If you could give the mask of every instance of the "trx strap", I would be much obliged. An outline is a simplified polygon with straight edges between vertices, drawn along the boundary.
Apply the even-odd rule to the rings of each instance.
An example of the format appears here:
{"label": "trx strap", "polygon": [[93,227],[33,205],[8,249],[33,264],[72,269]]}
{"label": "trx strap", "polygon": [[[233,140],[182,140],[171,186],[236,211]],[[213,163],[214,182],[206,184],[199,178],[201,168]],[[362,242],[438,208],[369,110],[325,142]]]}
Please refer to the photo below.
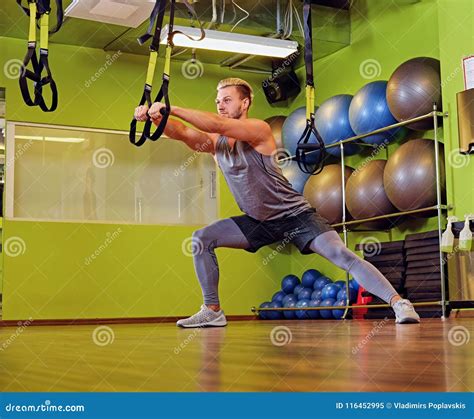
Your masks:
{"label": "trx strap", "polygon": [[[48,55],[48,41],[49,35],[58,31],[62,25],[63,21],[63,11],[62,0],[56,0],[57,12],[57,22],[55,27],[50,32],[49,28],[50,0],[28,0],[28,8],[24,7],[21,0],[16,0],[19,6],[29,18],[28,50],[23,62],[19,79],[19,84],[23,99],[28,106],[38,106],[45,112],[52,112],[57,108],[58,100],[58,94],[56,84],[54,80],[49,66]],[[48,107],[45,102],[43,95],[43,86],[49,85],[51,89],[51,105]],[[36,22],[39,21],[40,37],[40,44],[39,57],[37,57],[36,50]],[[28,86],[28,79],[34,81],[34,99],[31,95]],[[26,68],[31,61],[32,71]],[[43,71],[47,72],[45,76],[42,75]]]}
{"label": "trx strap", "polygon": [[[324,162],[326,155],[325,146],[323,140],[315,126],[315,116],[314,112],[315,106],[315,93],[313,71],[312,30],[311,7],[311,0],[304,0],[303,12],[304,18],[305,54],[306,82],[306,125],[303,133],[298,142],[296,150],[296,160],[301,171],[310,174],[317,174],[321,172],[324,166]],[[306,154],[317,155],[316,162],[310,164]],[[312,133],[317,140],[317,144],[309,143]]]}
{"label": "trx strap", "polygon": [[[131,122],[129,136],[130,142],[136,146],[140,146],[144,144],[147,139],[154,141],[158,140],[163,133],[167,123],[171,108],[168,93],[170,77],[170,66],[174,35],[183,32],[177,31],[173,31],[174,21],[175,0],[171,0],[170,5],[170,11],[169,26],[165,56],[164,68],[161,87],[153,102],[160,102],[163,98],[165,102],[165,108],[161,109],[162,118],[154,133],[151,133],[152,121],[148,115],[140,138],[136,140],[136,131],[137,121],[134,117]],[[151,38],[149,61],[144,89],[139,105],[140,107],[146,103],[149,109],[152,105],[151,95],[153,84],[153,79],[156,67],[159,51],[163,21],[166,10],[167,0],[157,0],[150,17],[147,32],[137,40],[141,46]],[[184,3],[193,15],[198,18],[192,6],[185,0]],[[203,39],[205,35],[201,25],[201,36],[197,41]],[[154,23],[155,25],[154,35],[151,35]]]}

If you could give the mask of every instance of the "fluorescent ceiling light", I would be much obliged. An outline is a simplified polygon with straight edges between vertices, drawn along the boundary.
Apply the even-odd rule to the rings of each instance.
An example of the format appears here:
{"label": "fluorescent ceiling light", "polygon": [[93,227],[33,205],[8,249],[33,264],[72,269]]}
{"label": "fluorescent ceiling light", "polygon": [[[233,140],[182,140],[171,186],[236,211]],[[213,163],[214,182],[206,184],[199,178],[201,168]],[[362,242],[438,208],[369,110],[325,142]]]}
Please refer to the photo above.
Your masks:
{"label": "fluorescent ceiling light", "polygon": [[[181,47],[212,50],[233,53],[237,53],[271,57],[284,58],[296,52],[298,47],[298,42],[285,40],[235,33],[210,30],[205,29],[205,39],[198,41],[192,40],[181,34],[174,35],[173,40],[174,45]],[[180,31],[189,36],[195,39],[199,39],[201,35],[201,29],[174,25],[173,31]],[[170,25],[166,25],[162,30],[161,45],[166,43]]]}
{"label": "fluorescent ceiling light", "polygon": [[20,135],[16,135],[15,138],[16,139],[26,140],[31,141],[45,141],[52,142],[73,143],[80,143],[85,141],[85,139],[83,138],[76,138],[70,137],[72,138],[62,137],[52,137],[34,136]]}

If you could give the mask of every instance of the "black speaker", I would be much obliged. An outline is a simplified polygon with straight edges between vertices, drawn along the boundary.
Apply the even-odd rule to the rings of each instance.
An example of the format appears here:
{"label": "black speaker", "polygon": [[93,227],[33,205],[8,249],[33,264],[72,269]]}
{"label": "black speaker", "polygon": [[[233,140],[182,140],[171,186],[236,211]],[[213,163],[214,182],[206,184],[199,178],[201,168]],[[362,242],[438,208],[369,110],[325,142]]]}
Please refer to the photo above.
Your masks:
{"label": "black speaker", "polygon": [[277,76],[271,77],[263,82],[262,85],[267,100],[270,104],[283,101],[296,96],[300,93],[301,90],[299,81],[295,72],[292,70],[288,72]]}

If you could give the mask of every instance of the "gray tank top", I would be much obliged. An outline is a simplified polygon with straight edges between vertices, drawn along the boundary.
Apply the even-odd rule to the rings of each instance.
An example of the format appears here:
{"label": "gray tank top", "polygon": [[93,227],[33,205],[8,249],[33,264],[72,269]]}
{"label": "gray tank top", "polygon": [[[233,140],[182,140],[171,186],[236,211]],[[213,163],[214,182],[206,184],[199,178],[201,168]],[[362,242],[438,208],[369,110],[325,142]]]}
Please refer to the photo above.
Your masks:
{"label": "gray tank top", "polygon": [[294,190],[289,182],[283,175],[281,170],[275,163],[272,156],[263,155],[254,149],[249,143],[242,141],[236,141],[232,150],[226,136],[220,136],[217,141],[215,149],[216,160],[240,209],[249,216],[260,221],[275,219],[288,216],[294,216],[311,209],[311,205],[302,195]]}

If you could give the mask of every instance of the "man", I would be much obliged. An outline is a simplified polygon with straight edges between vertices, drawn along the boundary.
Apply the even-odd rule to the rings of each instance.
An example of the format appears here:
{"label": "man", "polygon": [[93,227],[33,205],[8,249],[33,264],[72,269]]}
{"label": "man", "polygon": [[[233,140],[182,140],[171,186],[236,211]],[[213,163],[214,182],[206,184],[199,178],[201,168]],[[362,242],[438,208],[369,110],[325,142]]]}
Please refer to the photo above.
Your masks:
{"label": "man", "polygon": [[[232,193],[244,215],[223,219],[195,232],[193,236],[195,243],[194,266],[203,292],[204,302],[199,312],[192,316],[178,321],[177,326],[184,327],[226,326],[227,322],[218,297],[219,268],[214,250],[219,247],[235,248],[255,252],[261,247],[290,237],[302,254],[317,253],[351,274],[364,288],[391,304],[395,312],[397,323],[419,323],[419,317],[409,301],[401,298],[385,277],[372,265],[348,249],[333,228],[313,209],[305,198],[294,190],[275,162],[272,155],[276,147],[270,126],[264,121],[248,118],[248,111],[253,101],[253,90],[246,81],[236,78],[230,78],[218,82],[216,103],[218,114],[172,106],[171,115],[185,121],[194,127],[185,126],[182,122],[169,118],[165,131],[166,136],[186,143],[191,149],[210,152],[222,171]],[[149,110],[145,105],[135,109],[135,119],[145,121],[148,114],[157,125],[161,118],[160,110],[165,106],[161,103],[154,103]]]}

